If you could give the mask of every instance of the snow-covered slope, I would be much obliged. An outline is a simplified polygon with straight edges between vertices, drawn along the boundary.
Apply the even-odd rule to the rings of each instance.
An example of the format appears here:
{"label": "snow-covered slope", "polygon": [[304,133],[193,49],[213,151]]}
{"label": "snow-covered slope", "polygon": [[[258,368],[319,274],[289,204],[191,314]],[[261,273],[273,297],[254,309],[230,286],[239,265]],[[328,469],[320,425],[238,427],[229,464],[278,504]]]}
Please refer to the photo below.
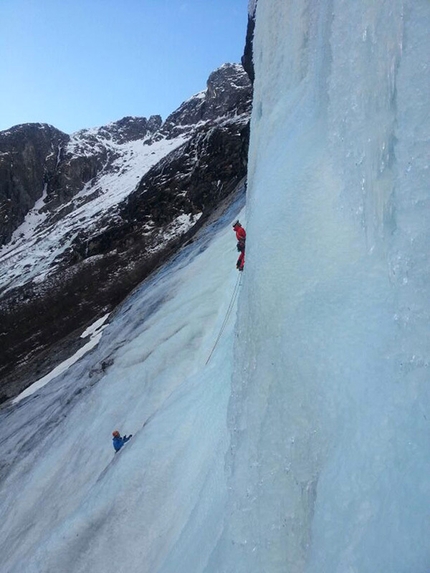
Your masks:
{"label": "snow-covered slope", "polygon": [[[39,200],[27,216],[23,224],[14,232],[11,242],[0,248],[0,269],[3,295],[9,290],[23,285],[30,281],[42,281],[51,269],[56,259],[69,248],[78,231],[84,229],[89,237],[100,232],[99,223],[101,217],[110,212],[135,189],[143,176],[166,155],[186,141],[187,137],[178,137],[174,139],[162,139],[146,146],[143,139],[120,144],[109,141],[109,151],[117,156],[108,172],[102,172],[93,179],[72,199],[61,206],[61,209],[70,213],[57,221],[44,207],[44,196]],[[85,148],[78,134],[72,136],[65,152],[72,154],[85,154]]]}

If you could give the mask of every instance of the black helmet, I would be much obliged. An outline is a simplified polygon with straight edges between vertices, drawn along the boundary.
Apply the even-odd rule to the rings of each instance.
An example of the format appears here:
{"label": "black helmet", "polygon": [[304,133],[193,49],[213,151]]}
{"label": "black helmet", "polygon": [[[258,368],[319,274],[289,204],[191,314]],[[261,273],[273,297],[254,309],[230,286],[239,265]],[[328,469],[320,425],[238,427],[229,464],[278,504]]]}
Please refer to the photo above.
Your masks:
{"label": "black helmet", "polygon": [[238,221],[240,220],[235,220],[237,221],[233,224],[233,228],[235,228],[237,226],[241,226],[240,222]]}

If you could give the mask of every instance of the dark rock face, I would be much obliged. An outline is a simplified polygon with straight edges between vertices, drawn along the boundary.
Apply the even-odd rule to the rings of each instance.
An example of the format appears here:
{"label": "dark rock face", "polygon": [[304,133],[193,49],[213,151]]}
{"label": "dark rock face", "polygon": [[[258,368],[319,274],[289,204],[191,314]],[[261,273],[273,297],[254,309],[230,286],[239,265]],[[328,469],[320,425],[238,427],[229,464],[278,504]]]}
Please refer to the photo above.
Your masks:
{"label": "dark rock face", "polygon": [[5,244],[10,238],[13,232],[23,221],[26,215],[38,199],[42,198],[44,191],[47,193],[48,174],[56,169],[58,158],[58,150],[69,141],[69,136],[46,124],[24,124],[0,133],[0,245]]}
{"label": "dark rock face", "polygon": [[[226,65],[211,74],[206,91],[188,100],[162,124],[158,115],[150,118],[126,118],[97,130],[86,130],[70,136],[58,132],[52,146],[57,163],[47,163],[45,147],[39,153],[44,168],[34,167],[35,177],[45,176],[48,218],[36,234],[54,236],[55,223],[60,221],[62,228],[71,228],[64,235],[55,261],[34,279],[34,271],[25,281],[20,274],[14,282],[0,283],[0,334],[3,350],[0,357],[0,402],[16,394],[52,369],[54,348],[60,361],[75,350],[79,340],[78,336],[89,323],[113,309],[146,277],[191,238],[219,204],[235,190],[246,175],[251,103],[251,85],[241,65]],[[169,145],[179,133],[183,143],[166,154],[140,177],[134,190],[116,204],[101,212],[90,222],[72,224],[76,205],[68,199],[80,192],[84,185],[91,186],[94,179],[105,173],[121,187],[122,172],[114,171],[113,164],[123,151],[121,145],[136,141],[138,153],[151,153],[151,145]],[[80,209],[91,209],[98,192],[94,191],[78,204]],[[128,156],[121,159],[127,167]]]}
{"label": "dark rock face", "polygon": [[151,116],[150,119],[126,117],[118,121],[97,129],[82,130],[69,138],[68,145],[62,147],[59,151],[59,161],[56,169],[48,174],[49,181],[47,206],[51,211],[72,198],[82,189],[84,185],[92,180],[103,170],[107,170],[119,156],[120,152],[117,146],[132,141],[140,140],[154,133],[161,125],[161,116]]}
{"label": "dark rock face", "polygon": [[253,60],[253,38],[255,26],[255,17],[249,17],[247,26],[246,41],[244,51],[242,58],[242,64],[244,68],[247,73],[249,78],[252,83],[254,82],[255,76]]}
{"label": "dark rock face", "polygon": [[0,133],[0,245],[5,244],[10,240],[13,232],[23,221],[26,214],[45,193],[44,202],[47,210],[53,211],[76,195],[85,185],[110,165],[118,156],[116,145],[141,139],[152,134],[160,128],[162,122],[160,116],[151,116],[149,119],[126,117],[109,125],[96,129],[82,130],[72,137],[46,124],[25,124]]}
{"label": "dark rock face", "polygon": [[194,129],[199,122],[215,121],[218,117],[238,115],[249,112],[250,82],[242,66],[235,64],[225,64],[209,76],[206,90],[197,94],[184,103],[167,118],[161,130],[162,134],[168,137],[175,137],[189,130],[191,125]]}
{"label": "dark rock face", "polygon": [[100,128],[97,132],[99,136],[103,136],[107,139],[112,138],[113,141],[120,144],[141,139],[146,135],[156,132],[162,126],[162,120],[160,115],[149,116],[149,119],[142,117],[125,117],[118,121],[112,123],[104,128]]}
{"label": "dark rock face", "polygon": [[[212,119],[224,115],[224,109],[239,115],[246,112],[248,108],[246,100],[244,101],[243,95],[249,93],[249,81],[241,66],[237,65],[226,65],[213,72],[209,77],[207,84],[207,104],[205,113]],[[235,89],[231,89],[233,85]]]}
{"label": "dark rock face", "polygon": [[193,138],[178,150],[174,152],[148,172],[136,190],[121,207],[120,212],[121,218],[141,227],[163,229],[178,217],[185,214],[192,218],[201,214],[204,220],[221,201],[234,190],[246,173],[249,138],[249,121],[228,123],[215,127],[207,127],[198,131]]}
{"label": "dark rock face", "polygon": [[244,52],[241,62],[244,68],[247,73],[249,78],[252,83],[254,82],[255,76],[253,60],[253,39],[254,35],[255,25],[256,8],[258,0],[254,0],[254,2],[250,3],[250,9],[248,15],[248,19],[246,37]]}

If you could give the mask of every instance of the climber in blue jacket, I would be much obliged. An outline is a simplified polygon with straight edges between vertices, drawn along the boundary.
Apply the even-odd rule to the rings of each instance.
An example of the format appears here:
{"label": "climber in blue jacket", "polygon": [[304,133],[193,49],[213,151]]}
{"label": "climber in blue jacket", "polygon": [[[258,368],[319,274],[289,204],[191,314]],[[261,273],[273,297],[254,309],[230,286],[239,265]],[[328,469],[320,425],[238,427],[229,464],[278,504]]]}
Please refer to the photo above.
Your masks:
{"label": "climber in blue jacket", "polygon": [[115,452],[118,452],[127,441],[129,441],[132,436],[132,435],[121,437],[121,436],[118,430],[116,430],[112,432],[113,438],[113,446],[115,450]]}

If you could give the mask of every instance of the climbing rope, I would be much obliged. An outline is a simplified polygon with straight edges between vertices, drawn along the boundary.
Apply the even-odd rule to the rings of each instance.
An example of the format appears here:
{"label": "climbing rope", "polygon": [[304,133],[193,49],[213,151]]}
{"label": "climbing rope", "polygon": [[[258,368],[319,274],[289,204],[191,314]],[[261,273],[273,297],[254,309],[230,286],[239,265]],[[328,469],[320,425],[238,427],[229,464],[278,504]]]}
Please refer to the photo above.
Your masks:
{"label": "climbing rope", "polygon": [[206,362],[206,366],[208,364],[217,345],[227,324],[229,318],[233,309],[234,305],[239,289],[241,283],[242,273],[240,272],[238,277],[236,283],[230,302],[228,309],[219,333],[214,345],[208,358]]}

